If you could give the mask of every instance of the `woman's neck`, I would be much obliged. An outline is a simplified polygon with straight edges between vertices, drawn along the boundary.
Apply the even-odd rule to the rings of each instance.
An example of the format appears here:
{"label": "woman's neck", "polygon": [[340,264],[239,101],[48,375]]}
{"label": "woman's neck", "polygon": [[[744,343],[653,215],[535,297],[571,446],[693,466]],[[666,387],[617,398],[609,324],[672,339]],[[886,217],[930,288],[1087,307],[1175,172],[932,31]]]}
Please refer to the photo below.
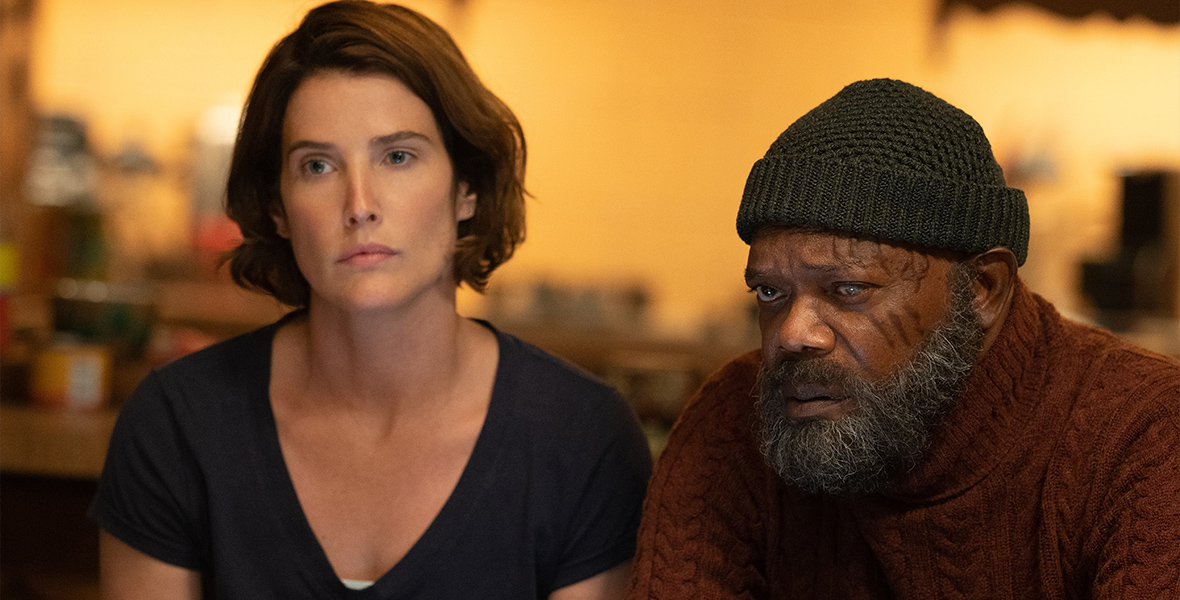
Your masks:
{"label": "woman's neck", "polygon": [[487,355],[490,343],[494,354],[494,336],[485,328],[457,315],[453,290],[450,296],[395,309],[347,311],[313,301],[305,317],[292,322],[276,335],[276,344],[286,351],[285,361],[294,371],[285,374],[288,381],[304,392],[306,402],[325,402],[363,412],[398,413],[410,414],[422,408],[436,408],[439,403],[458,396],[457,392],[467,383],[464,376],[471,365]]}

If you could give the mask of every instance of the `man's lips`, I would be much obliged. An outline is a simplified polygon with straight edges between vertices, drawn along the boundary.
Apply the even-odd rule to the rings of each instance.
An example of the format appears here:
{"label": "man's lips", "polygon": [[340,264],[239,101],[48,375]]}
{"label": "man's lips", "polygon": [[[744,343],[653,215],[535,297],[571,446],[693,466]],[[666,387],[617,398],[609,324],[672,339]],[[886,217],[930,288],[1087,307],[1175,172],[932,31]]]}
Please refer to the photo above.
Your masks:
{"label": "man's lips", "polygon": [[817,397],[806,400],[795,398],[787,398],[784,408],[785,415],[788,419],[795,420],[817,419],[836,420],[850,413],[849,405],[844,398]]}
{"label": "man's lips", "polygon": [[397,252],[391,248],[382,244],[371,243],[353,245],[340,255],[337,262],[359,266],[368,266],[382,261],[397,254]]}
{"label": "man's lips", "polygon": [[809,384],[788,385],[784,391],[785,405],[784,409],[787,417],[792,420],[813,419],[818,418],[822,419],[835,420],[848,413],[849,405],[845,402],[846,398],[841,392],[824,386]]}
{"label": "man's lips", "polygon": [[825,385],[808,383],[795,383],[793,384],[788,384],[784,390],[785,395],[791,399],[803,402],[818,400],[826,400],[841,399],[845,396],[841,391]]}

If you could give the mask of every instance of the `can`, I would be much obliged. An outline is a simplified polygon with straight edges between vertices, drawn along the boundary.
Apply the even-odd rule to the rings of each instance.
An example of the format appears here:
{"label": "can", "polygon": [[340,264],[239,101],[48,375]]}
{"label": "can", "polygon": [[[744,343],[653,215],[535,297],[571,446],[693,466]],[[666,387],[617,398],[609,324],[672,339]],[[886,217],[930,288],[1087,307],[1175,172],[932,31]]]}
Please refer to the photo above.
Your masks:
{"label": "can", "polygon": [[30,384],[30,394],[33,405],[58,408],[87,409],[99,408],[108,404],[111,373],[111,360],[109,348],[102,345],[72,344],[54,344],[38,352],[34,360]]}

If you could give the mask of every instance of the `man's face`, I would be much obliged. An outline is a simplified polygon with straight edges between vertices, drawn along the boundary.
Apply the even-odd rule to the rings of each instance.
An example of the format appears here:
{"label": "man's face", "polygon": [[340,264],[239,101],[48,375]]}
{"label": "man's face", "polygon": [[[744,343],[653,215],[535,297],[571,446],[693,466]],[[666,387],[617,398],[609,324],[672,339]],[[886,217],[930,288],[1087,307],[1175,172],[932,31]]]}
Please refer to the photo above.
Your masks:
{"label": "man's face", "polygon": [[983,333],[972,304],[972,273],[949,255],[941,256],[898,245],[809,230],[770,228],[758,232],[751,245],[745,278],[758,299],[764,356],[758,409],[763,450],[770,464],[785,478],[810,492],[848,494],[879,491],[900,466],[914,460],[924,447],[930,430],[952,406],[979,351]]}

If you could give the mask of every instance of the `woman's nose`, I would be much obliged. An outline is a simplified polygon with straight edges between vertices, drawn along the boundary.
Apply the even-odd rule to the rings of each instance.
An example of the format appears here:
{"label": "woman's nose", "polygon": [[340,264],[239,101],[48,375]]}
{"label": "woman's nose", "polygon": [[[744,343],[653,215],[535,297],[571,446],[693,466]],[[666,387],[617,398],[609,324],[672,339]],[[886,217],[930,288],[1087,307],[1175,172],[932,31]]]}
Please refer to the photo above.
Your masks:
{"label": "woman's nose", "polygon": [[370,224],[377,224],[381,222],[381,211],[369,178],[363,173],[353,173],[349,179],[348,196],[345,211],[345,225],[350,228],[361,227]]}

